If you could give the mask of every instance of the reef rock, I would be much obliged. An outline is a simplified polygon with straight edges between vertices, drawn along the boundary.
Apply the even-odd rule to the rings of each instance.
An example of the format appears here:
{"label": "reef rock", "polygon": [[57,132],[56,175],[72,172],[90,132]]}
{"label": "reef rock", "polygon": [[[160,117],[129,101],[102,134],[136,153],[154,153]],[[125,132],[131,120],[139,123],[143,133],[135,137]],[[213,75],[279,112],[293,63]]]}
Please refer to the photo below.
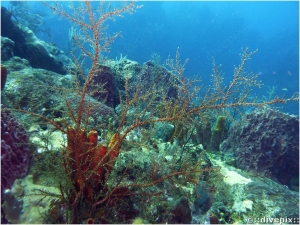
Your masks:
{"label": "reef rock", "polygon": [[115,76],[115,80],[116,86],[120,93],[124,93],[125,79],[128,78],[130,83],[132,84],[129,93],[131,96],[135,94],[136,88],[139,88],[140,95],[146,94],[151,90],[155,91],[160,90],[164,90],[167,98],[172,98],[176,99],[178,94],[177,86],[178,82],[167,69],[154,62],[149,61],[140,66],[137,62],[126,59],[126,57],[122,58],[121,56],[121,60],[111,61],[106,62],[106,66],[110,67]]}
{"label": "reef rock", "polygon": [[[49,116],[53,116],[56,121],[62,122],[70,119],[69,115],[65,113],[69,108],[65,105],[67,100],[72,110],[77,111],[80,98],[74,90],[74,86],[75,86],[72,75],[62,75],[43,69],[35,69],[30,67],[24,69],[10,72],[7,77],[6,85],[3,91],[2,100],[1,98],[3,104],[8,107],[13,107],[17,106],[21,109],[30,111],[46,117]],[[88,116],[91,121],[92,127],[99,123],[103,124],[107,120],[106,118],[115,115],[113,109],[100,102],[97,101],[88,96],[85,97],[83,111],[84,109],[83,116]],[[33,125],[31,124],[39,118],[34,118],[28,115],[23,115],[19,119],[25,127],[27,129]],[[8,65],[8,70],[12,70],[13,68],[10,63],[5,65]],[[45,124],[44,121],[39,119],[39,125]],[[13,59],[20,60],[20,58],[13,57],[10,61]],[[25,66],[24,64],[20,63],[19,65]]]}
{"label": "reef rock", "polygon": [[[210,154],[209,157],[213,166],[219,169],[216,176],[210,176],[206,184],[214,187],[214,192],[209,191],[209,195],[212,196],[211,206],[207,213],[201,215],[200,217],[194,214],[193,222],[204,224],[205,219],[205,215],[210,216],[210,224],[213,224],[212,220],[220,224],[257,224],[262,223],[266,224],[277,223],[289,223],[287,218],[290,218],[292,222],[298,224],[299,212],[298,206],[299,202],[298,192],[293,191],[286,187],[266,177],[259,177],[252,173],[246,172],[231,166],[218,159],[219,155]],[[282,221],[278,221],[280,217]]]}
{"label": "reef rock", "polygon": [[11,20],[11,14],[5,7],[1,7],[1,35],[5,37],[10,39],[14,44],[13,49],[13,55],[18,56],[22,58],[27,59],[32,67],[45,69],[61,74],[66,74],[68,70],[73,70],[74,66],[71,60],[66,56],[55,46],[47,43],[38,39],[32,31],[26,27],[24,27],[17,23]]}
{"label": "reef rock", "polygon": [[295,117],[270,108],[265,108],[263,109],[258,109],[247,115],[244,123],[234,126],[230,128],[228,137],[221,145],[221,151],[229,153],[234,156],[235,165],[242,170],[255,172],[270,178],[284,185],[290,185],[290,183],[294,178],[299,176],[299,119]]}
{"label": "reef rock", "polygon": [[11,59],[9,58],[13,57],[13,49],[15,45],[15,44],[11,39],[4,37],[1,36],[1,60],[5,61]]}
{"label": "reef rock", "polygon": [[17,56],[13,56],[15,57],[10,58],[10,60],[2,62],[2,63],[7,69],[10,72],[22,70],[28,68],[33,68],[30,65],[29,61],[25,59],[23,59]]}
{"label": "reef rock", "polygon": [[[126,77],[129,78],[131,78],[135,76],[141,71],[141,67],[138,62],[130,60],[125,57],[120,56],[122,57],[118,60],[110,60],[106,61],[105,65],[111,68],[114,74],[116,74],[117,83],[122,83],[123,80],[123,84]],[[124,86],[124,85],[119,84],[122,86]]]}

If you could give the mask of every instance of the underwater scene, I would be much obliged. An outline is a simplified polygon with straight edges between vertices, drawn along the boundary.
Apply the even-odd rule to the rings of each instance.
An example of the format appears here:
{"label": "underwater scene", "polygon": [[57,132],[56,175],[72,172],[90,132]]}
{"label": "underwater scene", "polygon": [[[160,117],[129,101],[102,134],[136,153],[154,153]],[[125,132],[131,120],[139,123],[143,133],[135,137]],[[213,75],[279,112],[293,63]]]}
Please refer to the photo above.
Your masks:
{"label": "underwater scene", "polygon": [[57,1],[1,1],[1,223],[18,224],[299,224],[299,3],[295,1],[278,2],[176,1]]}

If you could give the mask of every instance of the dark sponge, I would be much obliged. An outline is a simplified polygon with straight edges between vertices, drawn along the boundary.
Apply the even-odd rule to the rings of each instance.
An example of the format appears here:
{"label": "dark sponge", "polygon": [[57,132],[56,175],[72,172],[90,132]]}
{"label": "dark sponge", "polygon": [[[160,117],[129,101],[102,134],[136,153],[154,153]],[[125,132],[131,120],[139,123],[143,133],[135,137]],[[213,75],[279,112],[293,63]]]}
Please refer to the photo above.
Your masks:
{"label": "dark sponge", "polygon": [[266,108],[262,109],[258,109],[247,115],[244,123],[230,128],[228,137],[222,144],[221,152],[231,152],[235,156],[236,166],[242,170],[255,172],[270,178],[284,185],[290,185],[291,180],[299,176],[299,120],[296,116],[292,116],[270,108]]}
{"label": "dark sponge", "polygon": [[1,110],[1,196],[5,189],[10,188],[14,181],[19,178],[23,177],[27,174],[29,165],[29,149],[28,142],[29,138],[24,129],[9,110],[5,110],[2,105]]}

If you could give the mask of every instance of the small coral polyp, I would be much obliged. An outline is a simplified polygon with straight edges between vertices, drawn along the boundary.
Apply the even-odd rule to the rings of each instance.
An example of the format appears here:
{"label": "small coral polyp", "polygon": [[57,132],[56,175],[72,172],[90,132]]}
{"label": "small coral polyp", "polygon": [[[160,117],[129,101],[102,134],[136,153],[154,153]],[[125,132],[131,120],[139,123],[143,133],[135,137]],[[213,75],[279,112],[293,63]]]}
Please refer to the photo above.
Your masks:
{"label": "small coral polyp", "polygon": [[114,165],[115,160],[118,156],[121,147],[120,140],[120,135],[118,134],[113,135],[109,144],[108,147],[101,145],[97,145],[98,138],[98,134],[96,130],[91,130],[88,134],[83,130],[78,130],[78,131],[71,127],[69,127],[67,133],[68,143],[67,150],[66,165],[71,171],[70,176],[77,193],[84,192],[87,199],[92,202],[94,201],[93,196],[95,191],[97,192],[101,190]]}

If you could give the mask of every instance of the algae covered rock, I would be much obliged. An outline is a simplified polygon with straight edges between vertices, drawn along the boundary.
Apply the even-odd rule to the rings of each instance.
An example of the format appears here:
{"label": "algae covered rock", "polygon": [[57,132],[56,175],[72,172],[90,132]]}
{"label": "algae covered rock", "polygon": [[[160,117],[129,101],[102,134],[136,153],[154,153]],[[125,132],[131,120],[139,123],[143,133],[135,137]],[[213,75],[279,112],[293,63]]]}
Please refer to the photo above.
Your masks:
{"label": "algae covered rock", "polygon": [[21,58],[17,56],[13,56],[10,60],[3,62],[3,66],[4,64],[10,72],[17,71],[29,68],[31,68],[29,61],[25,59]]}
{"label": "algae covered rock", "polygon": [[14,42],[13,51],[13,55],[23,58],[27,59],[32,67],[45,69],[61,74],[67,74],[68,70],[71,70],[75,68],[71,60],[61,51],[56,47],[43,41],[38,39],[34,33],[30,29],[19,24],[11,19],[12,14],[4,7],[1,7],[1,35],[12,40]]}
{"label": "algae covered rock", "polygon": [[269,178],[259,177],[252,173],[248,173],[230,166],[211,155],[211,161],[213,165],[219,167],[220,175],[212,178],[208,181],[208,185],[214,185],[216,192],[213,193],[213,201],[208,213],[217,217],[220,224],[221,223],[250,223],[249,218],[299,218],[299,213],[298,206],[299,202],[298,193],[290,190],[290,189],[273,181]]}
{"label": "algae covered rock", "polygon": [[12,56],[13,58],[13,48],[15,45],[15,44],[11,39],[4,37],[1,36],[1,60],[4,61],[9,60]]}
{"label": "algae covered rock", "polygon": [[115,79],[120,80],[125,80],[125,78],[130,78],[134,76],[140,72],[141,68],[141,67],[138,62],[127,59],[127,57],[124,57],[120,56],[122,57],[118,60],[119,59],[113,60],[108,60],[105,64],[105,65],[110,67],[116,76],[117,78]]}
{"label": "algae covered rock", "polygon": [[[69,107],[73,110],[77,110],[78,105],[81,97],[74,91],[75,85],[72,75],[62,75],[43,69],[37,69],[29,67],[25,67],[24,69],[10,72],[7,77],[7,80],[5,88],[2,94],[2,102],[8,107],[15,107],[19,109],[39,114],[46,117],[52,117],[56,120],[62,123],[66,120],[70,119],[66,114],[67,109],[66,102],[67,100],[69,103]],[[102,120],[105,121],[107,117],[113,117],[114,113],[113,109],[98,101],[89,96],[86,96],[84,102],[84,110],[85,108],[84,116],[90,116],[91,126],[93,126]],[[19,118],[29,125],[28,128],[33,124],[28,121],[38,120],[38,118],[33,118],[25,114]],[[41,121],[40,125],[45,123]]]}

